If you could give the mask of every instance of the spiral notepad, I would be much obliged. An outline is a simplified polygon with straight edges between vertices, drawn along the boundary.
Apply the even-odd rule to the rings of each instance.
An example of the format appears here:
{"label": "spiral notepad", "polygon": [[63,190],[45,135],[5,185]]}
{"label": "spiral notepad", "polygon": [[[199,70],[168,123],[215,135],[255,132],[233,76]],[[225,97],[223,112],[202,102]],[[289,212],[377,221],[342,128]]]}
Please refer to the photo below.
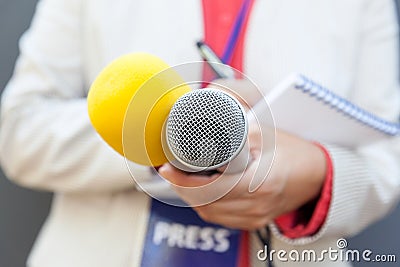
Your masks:
{"label": "spiral notepad", "polygon": [[[270,106],[276,127],[301,136],[308,139],[323,142],[327,142],[352,147],[381,140],[382,139],[400,135],[400,124],[387,121],[365,110],[353,103],[325,88],[317,83],[302,75],[295,74],[290,76],[271,91],[266,97],[266,99]],[[254,109],[256,114],[262,114],[260,110],[265,110],[265,104],[259,103]]]}

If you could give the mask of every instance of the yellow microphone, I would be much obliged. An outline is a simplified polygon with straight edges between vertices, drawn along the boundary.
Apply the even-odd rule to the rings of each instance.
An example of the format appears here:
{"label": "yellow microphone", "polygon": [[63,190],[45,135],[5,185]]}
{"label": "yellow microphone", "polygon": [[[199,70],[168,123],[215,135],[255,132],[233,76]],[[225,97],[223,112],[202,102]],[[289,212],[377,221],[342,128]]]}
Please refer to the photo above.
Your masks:
{"label": "yellow microphone", "polygon": [[153,55],[145,53],[134,53],[119,57],[103,69],[93,83],[88,94],[88,110],[91,123],[100,136],[117,152],[129,160],[142,165],[151,166],[158,166],[170,161],[162,143],[163,127],[172,107],[181,96],[191,91],[189,87],[177,72],[161,59]]}

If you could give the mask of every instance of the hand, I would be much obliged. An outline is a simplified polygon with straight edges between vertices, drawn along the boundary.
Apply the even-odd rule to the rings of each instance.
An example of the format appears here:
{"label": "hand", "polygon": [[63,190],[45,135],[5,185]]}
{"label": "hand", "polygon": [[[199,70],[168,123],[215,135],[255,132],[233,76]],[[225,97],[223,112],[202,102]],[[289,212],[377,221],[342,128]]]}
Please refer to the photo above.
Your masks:
{"label": "hand", "polygon": [[[262,163],[270,161],[272,154],[270,148],[262,148],[260,135],[251,130],[249,134],[253,136],[250,148],[253,160],[243,174],[239,182],[232,185],[232,181],[238,181],[238,175],[215,174],[207,178],[201,175],[182,172],[169,164],[163,165],[159,170],[160,174],[174,184],[174,188],[184,201],[193,206],[197,213],[206,221],[237,229],[254,230],[265,226],[278,216],[296,209],[317,197],[323,185],[326,171],[325,156],[317,145],[282,131],[276,131],[276,151],[272,168]],[[198,205],[203,198],[208,195],[219,194],[230,187],[234,188],[215,201],[202,205]],[[259,181],[263,181],[259,187],[253,193],[248,190],[253,178]],[[213,184],[217,185],[210,190],[206,185]],[[191,191],[183,187],[188,187],[197,190]]]}

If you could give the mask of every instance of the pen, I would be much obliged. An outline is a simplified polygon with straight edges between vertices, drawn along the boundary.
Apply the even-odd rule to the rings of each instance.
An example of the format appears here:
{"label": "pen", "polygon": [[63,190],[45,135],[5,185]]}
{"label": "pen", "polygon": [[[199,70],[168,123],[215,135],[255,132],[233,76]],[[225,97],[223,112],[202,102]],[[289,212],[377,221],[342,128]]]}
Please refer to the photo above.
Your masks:
{"label": "pen", "polygon": [[[218,77],[219,78],[234,78],[235,74],[232,68],[226,66],[216,54],[208,45],[201,41],[198,41],[196,44],[200,53],[202,57],[208,64],[214,72]],[[213,63],[218,63],[216,64],[211,64]]]}

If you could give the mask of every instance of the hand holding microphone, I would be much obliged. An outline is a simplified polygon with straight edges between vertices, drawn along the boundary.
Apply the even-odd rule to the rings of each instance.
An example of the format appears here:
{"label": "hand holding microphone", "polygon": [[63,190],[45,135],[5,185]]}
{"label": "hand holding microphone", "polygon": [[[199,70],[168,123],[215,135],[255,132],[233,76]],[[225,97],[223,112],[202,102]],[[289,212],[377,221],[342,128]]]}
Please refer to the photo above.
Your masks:
{"label": "hand holding microphone", "polygon": [[[310,142],[279,130],[276,131],[276,154],[273,145],[270,141],[275,139],[275,133],[273,129],[265,129],[260,134],[260,129],[253,126],[254,120],[249,120],[248,136],[249,142],[249,150],[252,158],[245,170],[239,173],[217,173],[212,175],[207,180],[200,174],[183,172],[169,164],[164,164],[159,170],[160,174],[174,184],[174,189],[183,200],[195,209],[203,220],[236,229],[257,230],[272,222],[276,217],[297,209],[309,201],[317,197],[323,184],[325,176],[325,158],[321,149]],[[219,198],[207,202],[207,195],[224,192]],[[237,181],[232,187],[231,181]],[[210,191],[209,185],[215,185]],[[273,161],[273,165],[269,164]]]}
{"label": "hand holding microphone", "polygon": [[[161,166],[170,162],[181,170],[190,171],[193,175],[200,171],[217,169],[226,173],[238,173],[229,179],[214,179],[208,175],[206,180],[202,171],[202,180],[210,182],[206,187],[180,189],[197,198],[183,205],[202,205],[219,199],[232,189],[239,181],[241,172],[246,168],[250,158],[247,141],[248,137],[247,120],[245,112],[235,97],[219,90],[192,90],[203,83],[193,74],[199,74],[203,68],[202,62],[189,63],[171,68],[159,58],[148,54],[130,54],[117,59],[105,68],[94,81],[88,95],[89,116],[94,127],[99,134],[110,146],[127,159],[127,168],[131,171],[130,164],[135,163],[147,166]],[[150,191],[146,190],[146,184],[132,172],[132,177],[143,190],[154,196]],[[191,121],[196,116],[201,120]],[[264,163],[269,165],[271,161]]]}
{"label": "hand holding microphone", "polygon": [[[147,54],[134,54],[117,59],[102,72],[93,84],[88,96],[89,114],[94,127],[107,143],[129,160],[147,166],[162,166],[159,170],[162,176],[173,182],[177,192],[189,205],[194,207],[205,220],[234,228],[253,229],[260,227],[280,214],[295,209],[317,195],[323,182],[324,174],[324,155],[316,146],[302,139],[278,131],[278,148],[272,170],[270,164],[273,157],[270,148],[266,149],[261,146],[268,140],[268,134],[264,133],[259,137],[259,129],[250,126],[247,131],[240,120],[242,109],[233,97],[222,94],[212,95],[206,90],[192,90],[181,76],[158,58]],[[220,127],[224,128],[225,119],[216,124],[211,118],[219,112],[226,115],[226,110],[214,110],[212,104],[198,110],[209,112],[210,125],[220,125],[198,142],[200,155],[205,151],[211,154],[213,160],[219,148],[224,148],[220,163],[209,162],[200,168],[217,167],[232,155],[240,154],[244,136],[254,138],[255,142],[250,142],[249,149],[253,159],[242,174],[215,174],[206,179],[201,175],[181,171],[168,164],[170,159],[176,159],[180,149],[172,153],[165,142],[166,123],[172,108],[186,93],[188,97],[204,97],[206,104],[210,95],[217,100],[232,104],[226,106],[232,108],[229,119],[238,116],[232,121],[234,135],[228,130],[224,133],[231,145],[210,141],[214,137],[213,133],[221,135]],[[171,134],[171,138],[177,145],[188,144],[190,150],[194,135],[188,135],[188,140]],[[196,107],[197,100],[193,103],[185,99],[186,108],[175,118],[189,118],[186,109],[191,106]],[[207,130],[206,121],[201,121],[194,125],[194,129],[202,137],[202,128]],[[253,178],[258,178],[257,186],[250,188]],[[190,132],[193,127],[185,127]],[[196,158],[197,153],[189,157]],[[199,91],[199,96],[192,93]],[[253,121],[247,124],[253,126]],[[183,126],[189,125],[183,122]]]}

